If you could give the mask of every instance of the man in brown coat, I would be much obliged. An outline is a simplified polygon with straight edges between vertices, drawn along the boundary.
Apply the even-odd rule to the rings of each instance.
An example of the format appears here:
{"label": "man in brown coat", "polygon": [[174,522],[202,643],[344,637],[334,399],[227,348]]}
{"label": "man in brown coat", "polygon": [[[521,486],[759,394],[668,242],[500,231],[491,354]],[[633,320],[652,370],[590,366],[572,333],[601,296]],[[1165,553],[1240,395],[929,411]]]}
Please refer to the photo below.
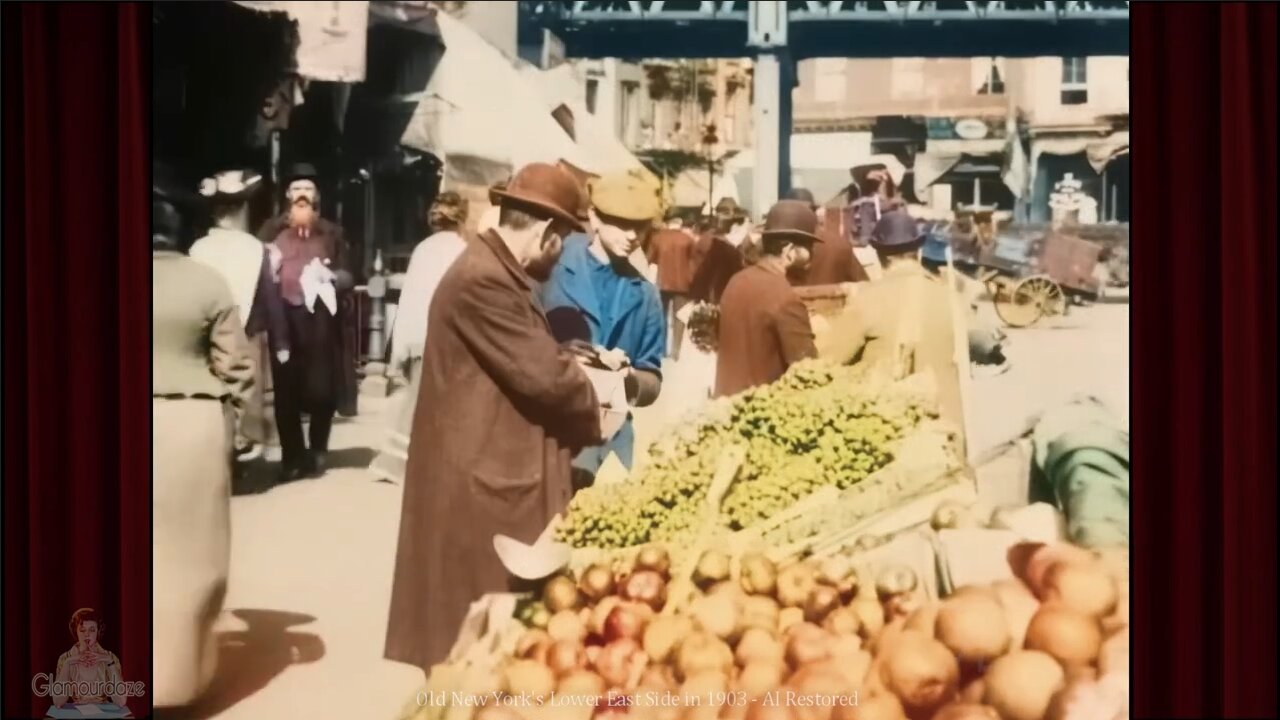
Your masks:
{"label": "man in brown coat", "polygon": [[695,301],[719,304],[731,278],[744,267],[743,257],[739,248],[729,241],[729,236],[734,227],[745,219],[746,214],[732,198],[723,198],[717,203],[711,232],[705,233],[697,240],[692,251],[693,267],[690,288],[690,298]]}
{"label": "man in brown coat", "polygon": [[669,358],[678,359],[684,328],[677,315],[689,301],[689,295],[693,272],[693,249],[696,241],[694,236],[680,227],[666,227],[654,233],[651,238],[648,254],[649,261],[657,266],[657,284],[660,291],[668,332],[667,346]]}
{"label": "man in brown coat", "polygon": [[784,199],[769,210],[762,235],[762,256],[756,264],[736,274],[730,281],[720,304],[719,339],[715,396],[733,395],[755,386],[771,383],[780,378],[793,363],[816,355],[813,335],[806,307],[785,277],[789,269],[802,268],[808,263],[814,245],[823,241],[816,235],[817,217],[807,203]]}
{"label": "man in brown coat", "polygon": [[407,468],[385,658],[427,669],[446,659],[471,603],[487,593],[507,591],[512,583],[491,542],[496,533],[532,544],[571,496],[571,458],[581,448],[602,443],[597,396],[574,354],[556,344],[535,291],[536,283],[548,279],[561,251],[563,237],[584,227],[575,215],[579,192],[574,178],[555,166],[537,163],[523,168],[499,194],[501,209],[498,227],[482,234],[465,249],[442,278],[431,305]]}
{"label": "man in brown coat", "polygon": [[805,202],[818,214],[818,229],[816,234],[824,240],[814,246],[812,259],[807,268],[789,273],[792,284],[800,286],[831,285],[864,281],[868,279],[864,269],[856,258],[851,243],[842,240],[824,220],[825,209],[818,206],[812,193],[806,189],[796,187],[787,194],[787,199]]}

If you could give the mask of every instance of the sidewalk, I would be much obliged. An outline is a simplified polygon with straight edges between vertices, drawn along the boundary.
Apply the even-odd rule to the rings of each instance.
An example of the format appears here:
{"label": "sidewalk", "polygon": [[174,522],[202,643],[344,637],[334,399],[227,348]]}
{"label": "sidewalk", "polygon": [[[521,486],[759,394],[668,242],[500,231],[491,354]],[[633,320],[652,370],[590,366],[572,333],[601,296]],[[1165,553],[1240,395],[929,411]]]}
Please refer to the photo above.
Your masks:
{"label": "sidewalk", "polygon": [[219,623],[221,660],[216,682],[204,707],[157,717],[199,720],[258,720],[262,718],[392,719],[425,681],[420,669],[382,660],[400,509],[400,486],[374,481],[366,469],[379,436],[383,414],[393,408],[393,401],[361,398],[361,416],[335,423],[330,458],[332,468],[322,479],[301,481],[232,500],[232,543],[229,591]]}

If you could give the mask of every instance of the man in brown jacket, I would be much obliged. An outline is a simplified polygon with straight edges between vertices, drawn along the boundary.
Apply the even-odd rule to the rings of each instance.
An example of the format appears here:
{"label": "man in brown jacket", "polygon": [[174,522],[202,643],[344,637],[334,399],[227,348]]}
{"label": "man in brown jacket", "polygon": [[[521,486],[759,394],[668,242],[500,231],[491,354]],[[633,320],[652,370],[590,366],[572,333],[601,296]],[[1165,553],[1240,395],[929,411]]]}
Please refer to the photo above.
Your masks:
{"label": "man in brown jacket", "polygon": [[690,288],[690,298],[695,301],[719,304],[731,278],[745,266],[740,248],[729,241],[730,232],[746,218],[746,214],[733,199],[725,197],[716,204],[712,231],[704,234],[696,241],[692,252],[693,266]]}
{"label": "man in brown jacket", "polygon": [[809,261],[814,245],[823,241],[816,235],[817,217],[807,203],[784,199],[769,210],[762,235],[762,256],[756,264],[736,274],[730,281],[720,304],[719,339],[715,396],[733,395],[755,386],[771,383],[780,378],[793,363],[816,355],[813,335],[806,307],[786,279],[787,270],[803,268]]}
{"label": "man in brown jacket", "polygon": [[816,234],[824,240],[814,246],[813,256],[807,268],[789,273],[792,284],[800,286],[832,285],[864,281],[868,279],[865,270],[855,256],[852,244],[842,240],[824,220],[825,209],[818,206],[812,193],[808,189],[796,188],[787,193],[787,199],[805,202],[818,214],[818,229]]}
{"label": "man in brown jacket", "polygon": [[536,282],[547,280],[560,254],[564,235],[584,227],[574,215],[579,199],[576,181],[561,169],[544,163],[524,167],[499,194],[501,208],[499,225],[469,244],[440,281],[431,305],[407,467],[385,658],[427,669],[446,659],[471,603],[485,594],[509,590],[512,581],[491,544],[495,533],[533,544],[553,517],[565,507],[571,495],[571,458],[581,448],[602,443],[597,396],[574,354],[556,344],[535,291]]}
{"label": "man in brown jacket", "polygon": [[678,359],[684,328],[677,315],[689,301],[689,295],[693,272],[693,250],[696,239],[681,227],[666,227],[655,232],[651,237],[648,255],[649,261],[657,266],[657,284],[660,291],[668,332],[667,339],[668,357]]}

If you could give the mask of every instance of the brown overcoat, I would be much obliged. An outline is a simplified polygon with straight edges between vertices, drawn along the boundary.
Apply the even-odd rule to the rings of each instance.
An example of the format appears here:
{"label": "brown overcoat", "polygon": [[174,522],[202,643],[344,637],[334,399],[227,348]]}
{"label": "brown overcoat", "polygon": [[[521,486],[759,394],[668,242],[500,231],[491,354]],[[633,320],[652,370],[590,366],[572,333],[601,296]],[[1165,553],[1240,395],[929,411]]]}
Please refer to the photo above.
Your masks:
{"label": "brown overcoat", "polygon": [[429,311],[430,334],[425,345],[407,466],[385,658],[428,668],[446,659],[470,605],[486,593],[508,591],[511,582],[491,543],[497,532],[527,543],[534,542],[555,514],[563,510],[571,496],[571,459],[579,448],[601,443],[597,399],[589,379],[574,358],[554,342],[531,280],[493,230],[470,243],[441,280]]}
{"label": "brown overcoat", "polygon": [[686,231],[668,228],[657,231],[652,238],[648,255],[650,262],[658,265],[657,285],[662,292],[674,293],[683,295],[689,293],[693,275],[695,238]]}
{"label": "brown overcoat", "polygon": [[732,395],[752,387],[773,382],[780,378],[793,363],[816,355],[813,332],[805,305],[782,274],[757,264],[738,272],[729,282],[720,304],[715,396]]}
{"label": "brown overcoat", "polygon": [[696,301],[719,304],[730,281],[745,266],[741,250],[723,238],[710,233],[696,240],[692,252],[692,272],[689,296]]}

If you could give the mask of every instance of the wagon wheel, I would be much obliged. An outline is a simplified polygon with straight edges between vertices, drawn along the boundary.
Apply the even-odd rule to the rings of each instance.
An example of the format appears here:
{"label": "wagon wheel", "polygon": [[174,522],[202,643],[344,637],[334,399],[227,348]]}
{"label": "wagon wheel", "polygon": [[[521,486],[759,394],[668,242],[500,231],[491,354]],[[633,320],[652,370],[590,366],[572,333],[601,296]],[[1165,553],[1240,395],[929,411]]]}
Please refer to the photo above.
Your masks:
{"label": "wagon wheel", "polygon": [[1010,327],[1020,328],[1032,325],[1044,315],[1043,309],[1031,294],[1018,292],[1022,287],[1022,283],[1015,284],[1003,277],[997,277],[991,283],[991,292],[992,300],[997,316]]}
{"label": "wagon wheel", "polygon": [[1034,276],[1024,280],[1016,285],[1013,291],[1015,298],[1028,297],[1041,308],[1043,316],[1051,317],[1065,315],[1068,309],[1068,300],[1062,289],[1057,283],[1045,276]]}

